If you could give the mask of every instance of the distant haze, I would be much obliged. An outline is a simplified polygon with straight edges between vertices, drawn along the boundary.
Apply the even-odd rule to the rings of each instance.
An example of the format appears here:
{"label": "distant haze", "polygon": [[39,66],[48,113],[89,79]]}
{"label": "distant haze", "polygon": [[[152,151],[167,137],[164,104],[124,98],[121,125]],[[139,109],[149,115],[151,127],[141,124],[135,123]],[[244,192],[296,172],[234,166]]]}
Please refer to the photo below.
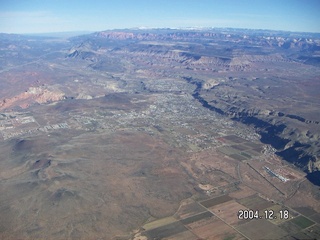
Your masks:
{"label": "distant haze", "polygon": [[128,0],[110,1],[100,0],[94,1],[72,0],[57,0],[53,1],[33,0],[26,1],[22,0],[0,0],[0,32],[9,33],[36,33],[74,31],[99,31],[108,29],[142,27],[159,28],[168,27],[172,28],[189,27],[225,27],[281,30],[307,32],[320,32],[320,0],[315,0],[272,0],[266,1],[230,0],[226,1],[208,0],[183,0],[161,0]]}

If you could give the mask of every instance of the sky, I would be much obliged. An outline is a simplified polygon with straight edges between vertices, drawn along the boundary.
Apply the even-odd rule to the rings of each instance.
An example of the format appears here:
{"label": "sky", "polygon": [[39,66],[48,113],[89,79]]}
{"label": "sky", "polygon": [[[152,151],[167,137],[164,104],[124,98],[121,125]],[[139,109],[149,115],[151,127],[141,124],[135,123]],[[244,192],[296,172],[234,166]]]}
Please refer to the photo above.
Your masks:
{"label": "sky", "polygon": [[0,0],[0,32],[7,33],[37,33],[83,31],[100,31],[112,29],[134,28],[138,27],[157,28],[218,27],[223,27],[280,30],[306,32],[320,32],[320,0],[196,0],[83,0]]}

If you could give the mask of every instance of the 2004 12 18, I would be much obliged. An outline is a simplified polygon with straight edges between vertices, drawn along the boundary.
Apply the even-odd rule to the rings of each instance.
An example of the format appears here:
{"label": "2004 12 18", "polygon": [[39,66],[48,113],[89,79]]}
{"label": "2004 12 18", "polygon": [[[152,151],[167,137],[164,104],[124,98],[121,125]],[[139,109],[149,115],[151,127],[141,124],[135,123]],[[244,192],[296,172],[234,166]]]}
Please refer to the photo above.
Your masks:
{"label": "2004 12 18", "polygon": [[277,212],[278,214],[275,213],[274,210],[270,209],[271,210],[263,210],[260,215],[260,211],[258,210],[244,209],[246,210],[239,210],[237,215],[239,220],[244,220],[259,219],[263,219],[272,220],[277,218],[277,215],[278,215],[280,219],[289,219],[289,211],[285,209],[286,210],[280,210]]}

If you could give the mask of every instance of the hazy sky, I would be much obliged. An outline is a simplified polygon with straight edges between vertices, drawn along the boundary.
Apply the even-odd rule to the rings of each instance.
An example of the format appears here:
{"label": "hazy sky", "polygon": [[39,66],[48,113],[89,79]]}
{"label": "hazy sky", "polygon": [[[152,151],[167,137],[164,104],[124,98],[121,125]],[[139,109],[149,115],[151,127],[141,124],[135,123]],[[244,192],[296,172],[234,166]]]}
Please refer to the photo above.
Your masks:
{"label": "hazy sky", "polygon": [[108,29],[142,27],[152,27],[156,28],[169,27],[173,28],[184,27],[227,27],[282,30],[312,32],[320,32],[320,0],[219,0],[132,0],[36,0],[0,0],[0,32],[11,33],[38,33],[88,30],[89,31],[99,31]]}

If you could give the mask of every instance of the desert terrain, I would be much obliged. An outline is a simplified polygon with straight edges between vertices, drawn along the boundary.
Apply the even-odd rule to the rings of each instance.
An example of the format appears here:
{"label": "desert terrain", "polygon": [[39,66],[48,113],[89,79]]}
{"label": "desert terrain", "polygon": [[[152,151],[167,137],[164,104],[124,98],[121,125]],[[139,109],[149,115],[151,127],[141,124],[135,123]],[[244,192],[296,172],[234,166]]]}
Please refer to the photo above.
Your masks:
{"label": "desert terrain", "polygon": [[100,32],[69,38],[61,38],[6,34],[0,35],[0,239],[124,239],[128,240],[169,239],[320,239],[320,159],[320,94],[320,34],[238,29],[216,29],[194,30],[160,29],[137,30],[127,29]]}

